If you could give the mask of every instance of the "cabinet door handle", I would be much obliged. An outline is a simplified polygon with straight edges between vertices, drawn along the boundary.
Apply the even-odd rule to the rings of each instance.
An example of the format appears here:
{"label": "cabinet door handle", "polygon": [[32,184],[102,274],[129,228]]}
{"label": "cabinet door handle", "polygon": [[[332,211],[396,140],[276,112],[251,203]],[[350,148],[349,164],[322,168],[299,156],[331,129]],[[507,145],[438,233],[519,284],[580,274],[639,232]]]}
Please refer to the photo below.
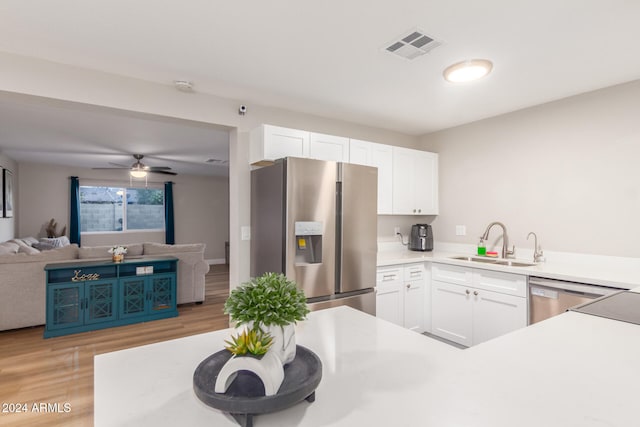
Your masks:
{"label": "cabinet door handle", "polygon": [[470,290],[468,289],[466,289],[465,292],[468,296],[470,294]]}
{"label": "cabinet door handle", "polygon": [[413,209],[413,213],[416,213],[416,209]]}
{"label": "cabinet door handle", "polygon": [[478,291],[475,291],[473,292],[475,296],[478,296]]}
{"label": "cabinet door handle", "polygon": [[418,209],[418,212],[421,213],[421,209]]}
{"label": "cabinet door handle", "polygon": [[410,283],[409,285],[408,283],[406,286],[407,289],[410,289],[411,287]]}

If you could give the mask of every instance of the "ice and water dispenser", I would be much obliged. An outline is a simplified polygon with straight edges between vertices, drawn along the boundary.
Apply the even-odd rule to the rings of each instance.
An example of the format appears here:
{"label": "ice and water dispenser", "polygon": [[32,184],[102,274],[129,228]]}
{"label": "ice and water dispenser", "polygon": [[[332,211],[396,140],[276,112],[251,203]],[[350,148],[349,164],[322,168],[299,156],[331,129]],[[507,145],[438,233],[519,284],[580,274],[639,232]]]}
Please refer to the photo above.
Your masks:
{"label": "ice and water dispenser", "polygon": [[297,265],[302,264],[315,264],[322,263],[322,251],[323,229],[323,222],[303,221],[297,221],[295,225],[296,251],[295,262]]}

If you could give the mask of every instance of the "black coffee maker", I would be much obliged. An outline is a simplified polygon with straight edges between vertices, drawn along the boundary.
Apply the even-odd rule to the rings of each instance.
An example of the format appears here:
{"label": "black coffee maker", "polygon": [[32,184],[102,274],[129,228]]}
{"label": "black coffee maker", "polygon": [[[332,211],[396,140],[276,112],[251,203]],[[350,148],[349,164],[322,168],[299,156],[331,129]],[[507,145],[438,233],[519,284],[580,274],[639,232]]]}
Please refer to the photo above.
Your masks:
{"label": "black coffee maker", "polygon": [[409,250],[418,251],[433,251],[433,235],[431,226],[428,224],[416,224],[412,226],[408,246]]}

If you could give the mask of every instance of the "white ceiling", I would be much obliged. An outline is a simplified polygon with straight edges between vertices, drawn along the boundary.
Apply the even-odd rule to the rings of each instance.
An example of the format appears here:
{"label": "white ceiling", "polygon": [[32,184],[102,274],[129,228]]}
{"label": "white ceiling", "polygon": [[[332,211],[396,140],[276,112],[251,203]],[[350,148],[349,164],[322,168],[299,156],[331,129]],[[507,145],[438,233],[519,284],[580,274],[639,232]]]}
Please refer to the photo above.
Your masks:
{"label": "white ceiling", "polygon": [[[269,105],[419,135],[608,86],[640,78],[640,55],[636,54],[640,33],[640,0],[487,0],[303,1],[297,0],[241,1],[189,0],[185,1],[129,0],[92,1],[62,0],[46,2],[31,0],[3,0],[0,4],[0,50],[167,84],[178,78],[194,81],[196,90],[238,100],[243,103]],[[384,52],[384,47],[416,26],[444,44],[412,62]],[[442,69],[453,63],[470,58],[486,58],[494,61],[494,72],[487,78],[472,84],[453,85],[442,80]],[[96,150],[108,151],[110,139],[133,140],[123,129],[100,137]],[[137,140],[129,152],[145,152],[146,142]],[[177,158],[178,152],[158,152],[158,157]]]}
{"label": "white ceiling", "polygon": [[[33,162],[93,168],[117,167],[110,163],[131,166],[135,161],[131,154],[144,154],[142,161],[146,166],[168,166],[175,173],[195,175],[228,176],[229,132],[223,128],[201,123],[167,118],[69,102],[0,92],[0,151],[18,162]],[[206,162],[211,159],[218,160],[214,162]]]}

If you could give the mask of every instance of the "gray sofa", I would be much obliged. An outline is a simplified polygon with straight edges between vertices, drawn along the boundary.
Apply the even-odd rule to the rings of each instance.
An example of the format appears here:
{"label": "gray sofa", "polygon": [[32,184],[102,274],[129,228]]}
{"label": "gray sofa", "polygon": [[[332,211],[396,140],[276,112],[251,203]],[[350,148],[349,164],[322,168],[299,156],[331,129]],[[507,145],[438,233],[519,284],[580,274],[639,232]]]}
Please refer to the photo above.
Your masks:
{"label": "gray sofa", "polygon": [[[44,268],[46,264],[79,260],[109,259],[111,255],[107,250],[112,246],[80,247],[74,244],[49,250],[39,251],[33,248],[26,239],[15,239],[0,244],[0,331],[45,324],[46,283]],[[172,256],[178,258],[177,295],[178,304],[197,302],[203,302],[205,297],[205,275],[209,270],[209,265],[204,259],[205,244],[187,244],[169,245],[154,243],[127,244],[127,257],[139,257]]]}

